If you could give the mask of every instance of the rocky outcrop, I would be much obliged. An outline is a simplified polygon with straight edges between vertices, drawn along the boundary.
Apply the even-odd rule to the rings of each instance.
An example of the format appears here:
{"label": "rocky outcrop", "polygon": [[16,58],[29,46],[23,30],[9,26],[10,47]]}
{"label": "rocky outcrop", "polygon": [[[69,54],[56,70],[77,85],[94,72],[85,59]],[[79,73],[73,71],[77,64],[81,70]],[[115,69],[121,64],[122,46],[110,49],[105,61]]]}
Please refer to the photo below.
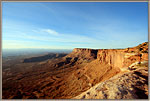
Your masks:
{"label": "rocky outcrop", "polygon": [[108,64],[113,67],[119,67],[117,68],[127,67],[131,64],[135,62],[139,62],[143,61],[148,60],[148,42],[145,42],[137,46],[132,48],[120,49],[92,49],[76,48],[74,49],[72,53],[74,54],[78,54],[78,56],[83,56],[85,58],[93,58],[98,59],[100,63],[104,63]]}
{"label": "rocky outcrop", "polygon": [[125,56],[124,63],[123,67],[127,67],[133,63],[138,62],[139,62],[139,63],[143,61],[147,61],[148,59],[148,53],[125,53]]}
{"label": "rocky outcrop", "polygon": [[100,49],[102,50],[98,50],[97,59],[98,59],[100,63],[104,63],[108,64],[113,67],[121,68],[123,67],[127,67],[133,63],[135,62],[139,62],[140,63],[142,61],[148,60],[148,54],[146,53],[139,53],[141,52],[137,53],[129,53],[125,52],[125,50],[109,49]]}
{"label": "rocky outcrop", "polygon": [[95,58],[96,59],[97,58],[97,54],[98,50],[94,49],[88,49],[84,48],[86,49],[82,48],[76,48],[73,50],[73,54],[83,55],[88,58]]}
{"label": "rocky outcrop", "polygon": [[100,49],[102,50],[98,50],[97,59],[98,59],[100,63],[104,63],[108,64],[113,67],[118,67],[119,68],[123,67],[125,59],[125,54],[123,50],[111,49]]}
{"label": "rocky outcrop", "polygon": [[133,65],[137,65],[136,66],[134,71],[126,72],[122,74],[122,73],[113,77],[110,79],[103,82],[99,83],[96,85],[92,87],[88,90],[73,98],[74,99],[148,99],[148,66],[147,68],[148,63],[146,61],[141,63],[143,64],[141,65],[135,64]]}
{"label": "rocky outcrop", "polygon": [[[147,85],[148,79],[148,43],[142,43],[136,47],[124,49],[99,49],[97,53],[97,59],[86,66],[84,68],[88,70],[83,74],[85,74],[91,78],[92,78],[91,83],[95,85],[88,90],[73,98],[74,99],[143,99],[148,98],[148,83]],[[95,74],[98,76],[93,76]]]}
{"label": "rocky outcrop", "polygon": [[126,48],[125,51],[129,53],[148,53],[148,42],[143,42],[145,43],[139,44],[139,45],[134,47]]}

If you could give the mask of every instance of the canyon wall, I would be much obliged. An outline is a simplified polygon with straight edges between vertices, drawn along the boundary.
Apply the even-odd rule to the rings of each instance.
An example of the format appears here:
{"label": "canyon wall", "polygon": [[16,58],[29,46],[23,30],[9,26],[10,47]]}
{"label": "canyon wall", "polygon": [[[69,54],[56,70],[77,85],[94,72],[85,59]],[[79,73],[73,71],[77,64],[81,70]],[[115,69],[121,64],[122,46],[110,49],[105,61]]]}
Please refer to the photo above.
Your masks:
{"label": "canyon wall", "polygon": [[106,63],[113,67],[119,67],[117,68],[123,67],[125,59],[125,54],[123,50],[111,49],[100,49],[102,50],[98,50],[97,59],[98,59],[100,63]]}
{"label": "canyon wall", "polygon": [[[93,61],[88,64],[84,67],[84,70],[80,71],[80,76],[82,72],[82,77],[85,76],[89,78],[89,79],[88,83],[92,85],[90,89],[73,98],[74,99],[126,99],[145,98],[149,98],[147,97],[148,91],[148,82],[147,84],[148,76],[147,68],[148,66],[148,43],[146,42],[135,47],[123,49],[98,49],[97,56],[97,58]],[[139,84],[140,81],[141,83],[144,79],[145,82]],[[80,52],[78,51],[76,48],[76,52]],[[141,79],[136,79],[139,78]]]}
{"label": "canyon wall", "polygon": [[127,52],[126,49],[97,49],[99,50],[93,49],[87,49],[79,48],[75,48],[73,51],[73,53],[81,55],[80,54],[82,54],[84,56],[89,57],[93,57],[99,61],[100,63],[104,63],[108,64],[112,67],[122,68],[123,67],[127,67],[133,63],[135,62],[146,61],[148,60],[148,53],[135,52],[131,53],[132,52]]}
{"label": "canyon wall", "polygon": [[97,54],[98,50],[96,49],[92,49],[80,48],[76,48],[73,50],[73,54],[83,55],[84,56],[88,58],[95,58],[96,59],[97,58]]}

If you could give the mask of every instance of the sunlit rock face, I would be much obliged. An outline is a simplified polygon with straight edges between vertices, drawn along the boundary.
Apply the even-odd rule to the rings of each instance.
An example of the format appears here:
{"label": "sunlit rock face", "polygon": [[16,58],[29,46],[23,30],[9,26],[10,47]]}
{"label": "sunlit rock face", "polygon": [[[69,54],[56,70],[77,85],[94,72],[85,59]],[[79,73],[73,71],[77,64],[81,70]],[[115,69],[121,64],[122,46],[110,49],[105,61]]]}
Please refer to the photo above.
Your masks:
{"label": "sunlit rock face", "polygon": [[97,58],[97,54],[98,50],[94,49],[90,49],[82,48],[75,48],[73,51],[74,54],[84,55],[85,57],[90,58],[95,58],[96,59]]}
{"label": "sunlit rock face", "polygon": [[111,49],[100,49],[102,50],[98,50],[97,60],[98,58],[99,62],[104,63],[106,63],[112,66],[113,67],[123,67],[125,58],[125,54],[123,50]]}

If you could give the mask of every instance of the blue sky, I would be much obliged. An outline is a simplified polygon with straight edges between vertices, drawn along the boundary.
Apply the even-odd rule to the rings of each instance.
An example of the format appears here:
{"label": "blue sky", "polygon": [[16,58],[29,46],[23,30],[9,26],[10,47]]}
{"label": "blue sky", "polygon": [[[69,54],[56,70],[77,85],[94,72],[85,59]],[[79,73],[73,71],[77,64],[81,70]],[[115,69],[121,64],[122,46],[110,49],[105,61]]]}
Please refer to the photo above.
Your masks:
{"label": "blue sky", "polygon": [[148,2],[110,2],[112,3],[106,2],[47,2],[6,2],[2,2],[2,49],[11,49],[32,48],[55,49],[62,49],[85,48],[97,48],[99,49],[106,48],[110,49],[115,48],[125,48],[135,46],[143,42],[148,41]]}

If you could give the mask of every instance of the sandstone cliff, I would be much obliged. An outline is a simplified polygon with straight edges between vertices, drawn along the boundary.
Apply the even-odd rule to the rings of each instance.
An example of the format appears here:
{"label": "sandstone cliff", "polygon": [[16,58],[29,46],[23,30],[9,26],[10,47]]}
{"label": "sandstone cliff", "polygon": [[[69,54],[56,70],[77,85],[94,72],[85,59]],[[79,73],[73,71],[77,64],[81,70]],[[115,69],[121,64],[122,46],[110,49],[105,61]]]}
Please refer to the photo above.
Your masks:
{"label": "sandstone cliff", "polygon": [[97,58],[97,54],[98,50],[94,49],[88,49],[80,48],[77,48],[73,49],[72,55],[73,54],[75,54],[79,56],[84,56],[84,58],[92,58],[96,59]]}
{"label": "sandstone cliff", "polygon": [[139,62],[143,61],[148,60],[148,54],[146,53],[129,53],[124,50],[110,49],[101,49],[103,50],[98,50],[97,59],[100,61],[98,62],[105,63],[106,63],[112,66],[113,67],[119,67],[117,68],[128,67],[130,65],[135,62]]}
{"label": "sandstone cliff", "polygon": [[[147,69],[148,71],[148,43],[143,43],[139,45],[139,46],[131,48],[123,49],[99,49],[97,53],[97,59],[94,61],[93,61],[86,66],[84,68],[85,71],[84,71],[83,75],[89,76],[87,77],[90,78],[92,85],[97,85],[92,87],[90,87],[92,88],[72,99],[128,99],[147,98],[148,96],[148,87],[147,83],[144,83],[145,82],[147,82],[148,78]],[[139,88],[138,84],[136,83],[141,82],[141,83],[143,87]],[[135,73],[139,73],[135,75],[134,76]],[[140,76],[144,78],[142,78],[138,77]],[[136,79],[136,78],[140,78],[141,79]],[[146,74],[142,74],[145,73],[146,71]],[[143,81],[143,80],[146,80],[144,82]],[[119,86],[122,85],[122,87]],[[141,95],[142,93],[143,97]],[[132,90],[129,89],[131,88]],[[131,51],[132,49],[132,53]]]}
{"label": "sandstone cliff", "polygon": [[118,68],[119,68],[123,67],[125,59],[125,54],[123,50],[111,49],[100,49],[102,50],[98,50],[97,59],[98,59],[100,63],[104,63],[108,64],[113,67]]}

